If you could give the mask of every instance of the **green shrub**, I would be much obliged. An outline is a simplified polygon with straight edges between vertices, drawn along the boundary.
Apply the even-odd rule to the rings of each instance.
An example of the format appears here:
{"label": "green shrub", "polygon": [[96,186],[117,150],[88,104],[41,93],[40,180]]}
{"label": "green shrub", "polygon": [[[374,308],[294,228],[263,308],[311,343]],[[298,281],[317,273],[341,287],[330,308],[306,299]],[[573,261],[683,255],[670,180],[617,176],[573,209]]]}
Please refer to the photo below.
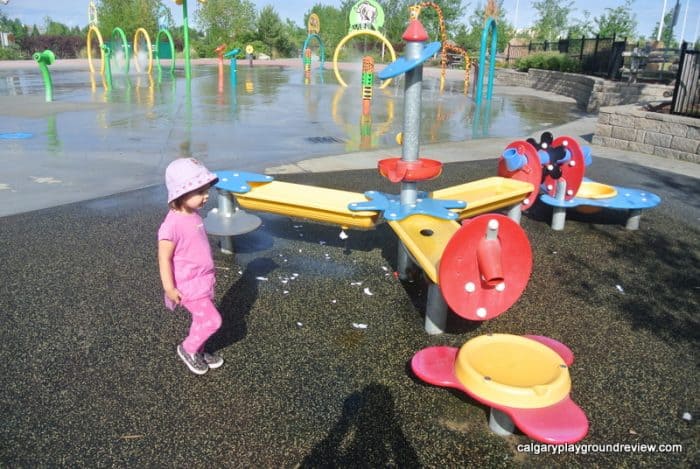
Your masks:
{"label": "green shrub", "polygon": [[516,70],[526,72],[531,68],[567,72],[576,72],[580,70],[580,66],[578,62],[572,59],[568,55],[558,52],[539,52],[519,59],[516,63]]}
{"label": "green shrub", "polygon": [[23,58],[20,50],[18,46],[13,44],[8,47],[0,47],[0,60],[19,60]]}

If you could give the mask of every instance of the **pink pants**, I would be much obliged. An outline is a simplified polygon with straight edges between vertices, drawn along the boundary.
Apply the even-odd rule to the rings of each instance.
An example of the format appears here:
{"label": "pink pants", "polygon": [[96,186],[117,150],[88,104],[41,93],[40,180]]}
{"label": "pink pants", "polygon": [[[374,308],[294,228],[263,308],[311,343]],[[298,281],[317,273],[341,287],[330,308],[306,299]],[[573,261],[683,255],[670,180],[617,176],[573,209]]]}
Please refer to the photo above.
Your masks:
{"label": "pink pants", "polygon": [[192,322],[190,328],[188,337],[184,340],[182,344],[185,351],[189,354],[203,352],[205,342],[221,327],[222,319],[220,314],[209,297],[201,299],[181,303],[192,315]]}

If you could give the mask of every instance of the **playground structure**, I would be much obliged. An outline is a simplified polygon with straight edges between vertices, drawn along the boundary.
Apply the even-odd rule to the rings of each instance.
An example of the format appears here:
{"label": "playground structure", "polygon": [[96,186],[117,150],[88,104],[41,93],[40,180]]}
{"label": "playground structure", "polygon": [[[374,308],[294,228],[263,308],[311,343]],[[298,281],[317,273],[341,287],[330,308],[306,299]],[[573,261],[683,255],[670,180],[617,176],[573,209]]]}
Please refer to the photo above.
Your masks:
{"label": "playground structure", "polygon": [[311,61],[312,57],[311,50],[309,46],[312,40],[317,40],[319,47],[319,69],[323,69],[325,61],[325,49],[324,44],[320,36],[320,18],[313,12],[309,17],[307,24],[307,37],[303,43],[302,52],[302,58],[305,76],[309,75],[311,70]]}
{"label": "playground structure", "polygon": [[498,172],[500,176],[519,180],[530,183],[536,188],[523,202],[522,210],[528,210],[538,197],[541,202],[553,207],[551,226],[554,230],[564,230],[567,209],[575,208],[585,213],[591,213],[604,208],[628,212],[626,227],[629,231],[638,229],[642,211],[656,206],[662,201],[656,194],[631,188],[611,186],[592,181],[584,178],[585,168],[592,163],[590,147],[582,146],[573,138],[566,136],[554,137],[550,132],[544,132],[539,143],[532,138],[525,141],[516,141],[507,146],[499,159]]}
{"label": "playground structure", "polygon": [[511,217],[518,219],[522,199],[534,189],[531,184],[512,179],[494,177],[446,188],[429,194],[418,191],[417,182],[438,177],[443,168],[440,161],[418,157],[419,148],[422,63],[440,50],[441,43],[435,42],[424,46],[427,34],[418,20],[411,20],[403,37],[407,41],[406,56],[392,63],[378,74],[384,80],[406,73],[405,106],[402,157],[382,160],[378,166],[380,174],[401,185],[400,196],[374,191],[359,193],[276,181],[270,176],[244,172],[226,171],[218,173],[218,207],[209,212],[205,220],[207,233],[221,237],[222,251],[233,253],[232,236],[247,232],[259,226],[260,220],[243,209],[261,211],[338,225],[342,228],[370,229],[383,217],[400,239],[398,273],[401,278],[408,278],[417,264],[429,280],[425,328],[428,333],[436,334],[444,331],[448,306],[463,318],[480,321],[496,317],[515,302],[526,285],[532,263],[529,243],[524,233],[515,221],[502,215],[490,215],[469,220],[460,225],[457,221],[508,207]]}
{"label": "playground structure", "polygon": [[504,334],[489,334],[472,338],[459,348],[444,346],[435,346],[422,349],[412,357],[411,368],[416,376],[429,384],[458,390],[490,408],[489,426],[494,433],[503,436],[514,434],[515,426],[531,439],[549,444],[564,444],[578,442],[586,436],[589,426],[588,419],[583,411],[570,397],[571,381],[568,369],[574,361],[574,355],[567,346],[551,338],[533,335],[519,336]]}
{"label": "playground structure", "polygon": [[[260,225],[260,219],[239,207],[339,225],[343,228],[370,228],[384,218],[400,239],[397,266],[398,278],[407,279],[415,265],[422,269],[429,282],[425,324],[426,333],[435,334],[445,331],[447,305],[462,318],[478,321],[495,318],[517,301],[528,282],[532,267],[532,254],[527,237],[517,222],[505,216],[488,212],[508,207],[513,218],[519,219],[522,202],[538,186],[513,178],[493,177],[448,188],[428,194],[418,191],[417,182],[439,177],[443,168],[440,161],[419,157],[421,110],[422,63],[439,50],[440,42],[423,45],[429,37],[418,19],[411,19],[403,37],[407,43],[404,56],[389,65],[378,74],[382,80],[405,74],[405,111],[401,158],[388,158],[378,162],[379,174],[402,186],[399,196],[370,190],[363,194],[278,181],[267,175],[228,171],[217,172],[218,207],[211,210],[204,220],[208,234],[222,236],[222,246],[232,253],[231,235],[252,231]],[[490,426],[499,435],[510,435],[516,426],[533,439],[549,443],[571,443],[581,440],[588,431],[588,418],[569,396],[571,384],[568,368],[573,363],[573,353],[564,345],[553,339],[537,336],[520,337],[504,334],[476,337],[459,348],[432,347],[419,351],[411,361],[413,373],[429,383],[458,389],[491,408]]]}

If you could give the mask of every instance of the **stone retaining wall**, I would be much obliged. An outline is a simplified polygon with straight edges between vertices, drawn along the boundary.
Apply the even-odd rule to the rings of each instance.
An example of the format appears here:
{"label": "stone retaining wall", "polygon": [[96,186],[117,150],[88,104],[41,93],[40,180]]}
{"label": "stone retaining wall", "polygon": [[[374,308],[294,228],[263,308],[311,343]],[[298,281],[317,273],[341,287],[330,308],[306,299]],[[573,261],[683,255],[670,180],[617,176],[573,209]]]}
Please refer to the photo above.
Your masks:
{"label": "stone retaining wall", "polygon": [[646,111],[638,105],[626,105],[600,108],[593,143],[609,147],[693,162],[700,163],[700,119]]}
{"label": "stone retaining wall", "polygon": [[673,90],[670,86],[650,84],[629,84],[621,82],[615,82],[592,76],[535,69],[531,69],[527,72],[519,72],[509,69],[496,69],[496,79],[498,84],[513,86],[521,86],[555,93],[575,99],[579,108],[588,112],[596,112],[603,106],[630,104],[642,102],[652,102],[665,99],[664,92],[670,97]]}

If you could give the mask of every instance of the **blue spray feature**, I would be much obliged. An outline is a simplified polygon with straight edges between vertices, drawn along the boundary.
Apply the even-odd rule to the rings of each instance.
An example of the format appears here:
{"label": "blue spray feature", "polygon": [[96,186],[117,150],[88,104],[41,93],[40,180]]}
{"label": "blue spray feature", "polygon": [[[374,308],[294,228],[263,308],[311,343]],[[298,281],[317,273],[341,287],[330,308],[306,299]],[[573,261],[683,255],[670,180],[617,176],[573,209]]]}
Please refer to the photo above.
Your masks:
{"label": "blue spray feature", "polygon": [[27,139],[33,137],[33,134],[24,132],[16,132],[12,133],[0,133],[0,139],[5,140]]}
{"label": "blue spray feature", "polygon": [[236,56],[240,53],[240,49],[234,49],[226,53],[222,56],[230,59],[230,76],[231,86],[234,87],[237,82],[237,63]]}
{"label": "blue spray feature", "polygon": [[495,69],[495,65],[497,49],[497,39],[498,37],[496,23],[493,18],[489,18],[486,22],[481,39],[480,56],[478,73],[476,98],[475,101],[477,106],[481,105],[482,100],[484,72],[486,53],[486,46],[488,35],[492,31],[489,64],[489,68],[486,100],[491,102]]}
{"label": "blue spray feature", "polygon": [[320,51],[319,64],[319,69],[323,69],[325,61],[325,48],[323,42],[318,34],[309,34],[305,40],[303,44],[302,51],[302,61],[305,56],[305,52],[311,39],[316,39],[319,44]]}

